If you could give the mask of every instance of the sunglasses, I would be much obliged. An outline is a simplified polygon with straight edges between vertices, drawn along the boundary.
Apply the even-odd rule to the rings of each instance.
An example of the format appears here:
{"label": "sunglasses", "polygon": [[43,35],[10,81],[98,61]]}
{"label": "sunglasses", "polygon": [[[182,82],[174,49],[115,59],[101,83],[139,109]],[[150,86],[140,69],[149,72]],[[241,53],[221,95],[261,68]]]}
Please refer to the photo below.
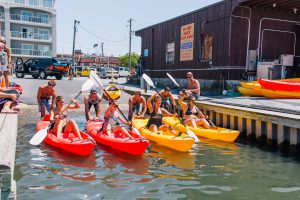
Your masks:
{"label": "sunglasses", "polygon": [[54,87],[56,85],[52,84],[48,84],[48,86],[50,86]]}

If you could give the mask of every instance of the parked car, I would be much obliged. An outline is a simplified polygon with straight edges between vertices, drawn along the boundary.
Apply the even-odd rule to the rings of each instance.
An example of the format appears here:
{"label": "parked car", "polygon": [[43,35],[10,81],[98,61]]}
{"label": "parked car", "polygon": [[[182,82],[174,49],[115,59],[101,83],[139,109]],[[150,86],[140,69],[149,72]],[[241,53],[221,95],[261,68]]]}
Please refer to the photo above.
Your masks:
{"label": "parked car", "polygon": [[129,75],[129,69],[126,67],[118,67],[117,69],[119,70],[116,70],[120,72],[119,73],[120,77],[128,77]]}
{"label": "parked car", "polygon": [[89,77],[90,73],[90,67],[86,66],[82,67],[82,69],[81,76],[84,77]]}
{"label": "parked car", "polygon": [[100,78],[104,78],[104,79],[108,78],[112,78],[112,77],[117,79],[118,78],[120,77],[119,72],[115,70],[112,68],[103,68],[99,70],[99,74],[98,72]]}
{"label": "parked car", "polygon": [[32,58],[28,59],[25,63],[23,63],[23,59],[19,57],[16,61],[16,66],[15,71],[16,75],[18,78],[22,78],[26,75],[30,75],[34,78],[36,78],[40,77],[41,79],[45,79],[49,76],[55,76],[57,80],[61,80],[63,76],[67,74],[69,69],[69,64],[65,63],[61,63],[57,60],[54,58]]}

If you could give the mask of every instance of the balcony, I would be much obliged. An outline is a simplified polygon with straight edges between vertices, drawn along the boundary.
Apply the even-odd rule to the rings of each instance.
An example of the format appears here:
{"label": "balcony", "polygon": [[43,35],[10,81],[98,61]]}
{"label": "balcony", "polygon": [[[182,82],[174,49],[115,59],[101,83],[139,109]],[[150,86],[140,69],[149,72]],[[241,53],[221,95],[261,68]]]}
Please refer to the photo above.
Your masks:
{"label": "balcony", "polygon": [[0,30],[0,36],[5,36],[5,30]]}
{"label": "balcony", "polygon": [[45,8],[54,8],[54,0],[50,1],[52,0],[3,0],[1,1],[8,2],[18,4],[29,6]]}
{"label": "balcony", "polygon": [[4,20],[5,18],[5,16],[3,12],[0,12],[0,21],[1,19]]}
{"label": "balcony", "polygon": [[14,14],[11,14],[10,16],[12,21],[13,20],[26,22],[37,23],[42,24],[46,24],[50,25],[51,24],[51,20],[48,18],[37,17],[24,15]]}
{"label": "balcony", "polygon": [[15,31],[11,31],[11,37],[14,38],[26,39],[30,40],[34,40],[49,41],[50,43],[51,39],[51,36],[48,34],[31,33]]}
{"label": "balcony", "polygon": [[51,57],[52,55],[51,51],[40,50],[28,49],[11,48],[11,52],[13,56],[17,56],[30,57]]}

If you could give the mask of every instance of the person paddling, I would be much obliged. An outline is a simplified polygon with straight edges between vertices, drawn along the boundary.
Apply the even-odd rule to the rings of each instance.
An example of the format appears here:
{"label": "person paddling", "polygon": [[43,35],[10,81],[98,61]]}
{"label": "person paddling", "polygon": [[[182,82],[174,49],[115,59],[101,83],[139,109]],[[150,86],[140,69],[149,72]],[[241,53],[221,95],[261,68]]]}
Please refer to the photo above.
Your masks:
{"label": "person paddling", "polygon": [[56,106],[55,108],[51,110],[50,119],[50,121],[54,120],[55,122],[54,121],[53,133],[56,134],[58,138],[63,138],[63,133],[74,133],[81,141],[82,139],[79,128],[73,119],[67,121],[67,111],[61,114],[62,110],[73,109],[79,109],[80,107],[76,100],[72,99],[72,104],[68,105],[64,105],[64,98],[61,96],[57,96],[55,100],[55,104]]}
{"label": "person paddling", "polygon": [[[185,94],[184,94],[180,96],[178,100],[179,105],[182,107],[184,115],[183,117],[185,121],[184,122],[185,124],[190,126],[191,125],[194,127],[192,128],[197,128],[197,126],[202,126],[207,129],[213,129],[213,127],[211,127],[206,119],[206,116],[195,106],[194,102],[195,98],[192,96],[188,96]],[[184,102],[184,98],[188,100],[188,103]]]}
{"label": "person paddling", "polygon": [[[168,125],[163,125],[162,120],[163,116],[176,116],[176,114],[172,114],[165,109],[166,108],[161,108],[162,99],[161,98],[158,94],[153,94],[147,101],[147,106],[149,110],[150,114],[150,118],[148,122],[146,127],[151,131],[155,133],[158,133],[158,131],[165,131],[170,130],[173,135],[177,135],[177,134],[173,129],[172,131]],[[152,100],[153,102],[153,107],[152,104]]]}
{"label": "person paddling", "polygon": [[[119,120],[122,123],[129,126],[132,124],[129,122],[128,122],[121,117],[117,111],[117,106],[118,106],[115,102],[109,101],[109,106],[105,112],[104,115],[104,121],[100,130],[99,129],[99,133],[103,132],[107,134],[108,136],[113,137],[112,132],[111,134],[112,128],[110,124],[111,119],[113,119],[115,121]],[[129,137],[131,137],[131,136],[127,130],[123,127],[118,126],[116,127],[121,128],[122,133]]]}

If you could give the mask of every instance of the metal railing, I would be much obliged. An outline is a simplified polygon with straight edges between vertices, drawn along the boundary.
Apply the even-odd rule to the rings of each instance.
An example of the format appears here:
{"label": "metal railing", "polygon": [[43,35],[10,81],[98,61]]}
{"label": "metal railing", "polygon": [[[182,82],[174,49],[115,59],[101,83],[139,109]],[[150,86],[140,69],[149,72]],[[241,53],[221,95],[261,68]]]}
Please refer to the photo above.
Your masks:
{"label": "metal railing", "polygon": [[51,19],[47,18],[39,17],[32,16],[22,15],[16,14],[12,14],[10,15],[11,19],[12,20],[23,21],[27,22],[38,23],[47,24],[51,24]]}
{"label": "metal railing", "polygon": [[52,55],[51,51],[40,50],[28,49],[12,48],[11,49],[11,53],[14,54],[21,55],[32,56],[47,57],[51,57]]}
{"label": "metal railing", "polygon": [[50,1],[40,0],[3,0],[1,1],[8,2],[18,4],[24,5],[37,7],[50,8],[54,8],[54,0]]}
{"label": "metal railing", "polygon": [[18,38],[28,39],[41,40],[50,41],[51,39],[50,35],[48,34],[33,33],[23,32],[15,31],[11,31],[11,37]]}
{"label": "metal railing", "polygon": [[0,30],[0,36],[5,36],[5,30]]}

